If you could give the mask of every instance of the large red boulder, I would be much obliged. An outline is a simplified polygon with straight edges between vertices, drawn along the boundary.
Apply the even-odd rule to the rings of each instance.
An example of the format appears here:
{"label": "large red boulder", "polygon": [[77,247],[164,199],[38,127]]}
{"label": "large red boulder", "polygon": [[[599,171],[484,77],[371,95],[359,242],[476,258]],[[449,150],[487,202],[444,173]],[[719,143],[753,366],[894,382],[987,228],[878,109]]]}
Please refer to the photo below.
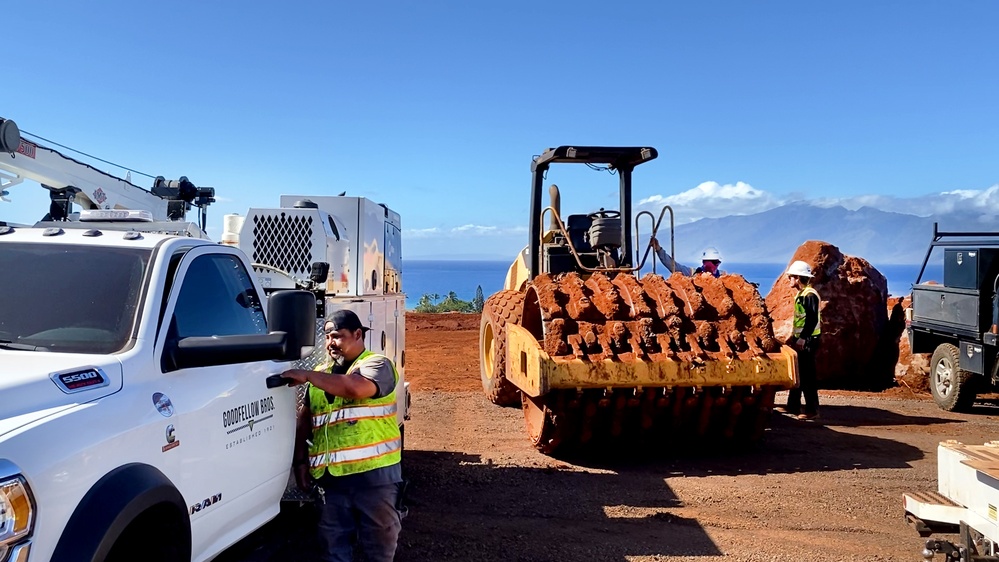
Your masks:
{"label": "large red boulder", "polygon": [[[886,278],[865,259],[842,254],[836,246],[825,242],[812,240],[804,243],[796,251],[789,262],[800,260],[810,265],[814,276],[811,284],[820,294],[821,344],[816,356],[817,376],[822,388],[849,388],[871,390],[880,390],[894,385],[894,358],[885,357],[884,349],[891,347],[891,335],[886,333],[888,323],[887,304],[888,292]],[[781,341],[788,341],[792,335],[793,305],[796,292],[787,276],[782,274],[775,281],[765,300],[772,319],[775,336]]]}

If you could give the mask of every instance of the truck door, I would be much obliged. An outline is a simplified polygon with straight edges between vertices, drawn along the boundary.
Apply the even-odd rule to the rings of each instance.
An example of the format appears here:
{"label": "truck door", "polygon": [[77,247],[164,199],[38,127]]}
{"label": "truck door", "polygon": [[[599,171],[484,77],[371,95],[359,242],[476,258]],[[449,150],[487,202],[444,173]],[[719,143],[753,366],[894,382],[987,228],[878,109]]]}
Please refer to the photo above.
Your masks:
{"label": "truck door", "polygon": [[179,264],[169,294],[157,340],[157,359],[162,371],[164,393],[172,404],[172,420],[175,442],[183,449],[178,473],[169,475],[186,499],[192,523],[193,552],[214,552],[220,543],[223,548],[254,526],[276,515],[288,477],[293,445],[295,410],[294,390],[287,388],[267,389],[265,377],[283,370],[284,364],[266,361],[173,370],[164,355],[169,354],[173,343],[186,337],[267,334],[263,302],[242,255],[221,246],[201,246],[188,251]]}

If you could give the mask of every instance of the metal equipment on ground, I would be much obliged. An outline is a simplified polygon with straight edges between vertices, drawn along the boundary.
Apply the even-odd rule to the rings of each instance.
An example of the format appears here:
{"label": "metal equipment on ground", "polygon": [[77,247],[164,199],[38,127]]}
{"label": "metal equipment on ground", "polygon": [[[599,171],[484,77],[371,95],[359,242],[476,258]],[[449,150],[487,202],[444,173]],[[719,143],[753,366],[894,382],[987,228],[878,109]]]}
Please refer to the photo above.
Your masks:
{"label": "metal equipment on ground", "polygon": [[[646,438],[654,442],[703,440],[710,436],[739,445],[757,441],[767,425],[776,392],[797,385],[796,353],[775,340],[766,306],[757,289],[740,275],[698,276],[638,274],[652,250],[647,244],[639,260],[634,257],[633,241],[638,235],[640,217],[648,216],[651,235],[656,236],[667,208],[657,218],[647,212],[638,213],[632,222],[632,172],[637,165],[656,159],[657,150],[647,147],[616,147],[560,146],[534,158],[529,241],[510,268],[502,291],[491,296],[484,305],[480,333],[480,374],[486,398],[499,405],[522,405],[530,441],[542,452],[551,453],[564,448],[635,437]],[[600,210],[587,214],[560,215],[560,192],[552,185],[550,207],[542,207],[542,183],[552,163],[577,163],[610,170],[619,176],[620,210]],[[545,215],[552,219],[548,231],[541,230]]]}
{"label": "metal equipment on ground", "polygon": [[999,562],[999,524],[997,520],[997,507],[999,503],[999,440],[981,445],[967,445],[950,439],[939,444],[937,452],[938,462],[938,488],[936,492],[924,491],[903,493],[904,519],[923,537],[944,534],[958,535],[954,542],[945,538],[927,538],[922,555],[925,560],[932,560],[936,554],[942,554],[944,562]]}

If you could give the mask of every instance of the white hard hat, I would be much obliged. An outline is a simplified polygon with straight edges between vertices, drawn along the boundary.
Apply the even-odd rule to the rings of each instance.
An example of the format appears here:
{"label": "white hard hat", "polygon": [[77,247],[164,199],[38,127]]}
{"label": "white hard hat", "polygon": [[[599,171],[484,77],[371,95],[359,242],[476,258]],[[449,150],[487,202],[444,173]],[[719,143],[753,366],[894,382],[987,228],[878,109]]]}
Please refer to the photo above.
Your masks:
{"label": "white hard hat", "polygon": [[704,249],[701,257],[702,261],[723,261],[720,252],[714,247],[708,247]]}
{"label": "white hard hat", "polygon": [[790,265],[786,273],[787,275],[792,276],[807,277],[811,278],[813,275],[810,266],[803,261],[797,260]]}

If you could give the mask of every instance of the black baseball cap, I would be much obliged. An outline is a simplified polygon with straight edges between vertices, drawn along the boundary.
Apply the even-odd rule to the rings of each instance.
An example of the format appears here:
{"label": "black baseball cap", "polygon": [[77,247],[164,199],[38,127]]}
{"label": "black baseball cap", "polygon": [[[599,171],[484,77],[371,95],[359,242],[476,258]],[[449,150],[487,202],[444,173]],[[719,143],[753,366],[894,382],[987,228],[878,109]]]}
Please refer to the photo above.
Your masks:
{"label": "black baseball cap", "polygon": [[352,331],[359,329],[366,333],[370,328],[362,325],[358,317],[353,311],[345,309],[341,309],[335,311],[326,321],[324,325],[324,332],[329,333],[345,329]]}

